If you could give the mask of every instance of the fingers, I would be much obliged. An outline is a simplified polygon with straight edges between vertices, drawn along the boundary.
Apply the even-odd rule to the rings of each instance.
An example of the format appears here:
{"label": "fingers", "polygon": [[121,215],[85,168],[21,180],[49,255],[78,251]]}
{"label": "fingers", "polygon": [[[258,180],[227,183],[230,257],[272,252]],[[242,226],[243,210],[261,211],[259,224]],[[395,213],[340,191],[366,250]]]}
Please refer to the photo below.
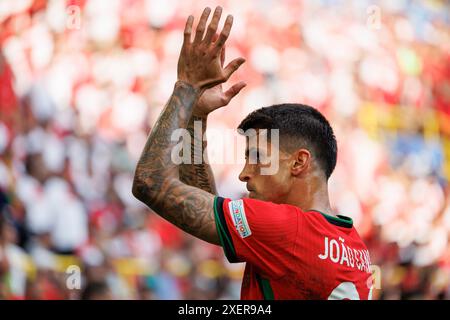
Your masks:
{"label": "fingers", "polygon": [[211,9],[208,7],[206,7],[203,12],[201,16],[200,20],[197,26],[196,32],[194,40],[194,43],[198,43],[201,42],[203,37],[206,26],[206,23],[210,13]]}
{"label": "fingers", "polygon": [[215,42],[215,46],[213,50],[213,54],[218,54],[224,45],[229,36],[230,32],[233,22],[233,17],[232,15],[228,15],[226,19],[224,27],[222,31],[219,36],[218,40]]}
{"label": "fingers", "polygon": [[223,69],[225,58],[225,48],[226,48],[224,45],[221,51],[220,62],[221,60],[221,66]]}
{"label": "fingers", "polygon": [[187,19],[184,31],[184,39],[183,46],[190,43],[191,35],[192,31],[192,27],[194,19],[194,18],[191,14]]}
{"label": "fingers", "polygon": [[243,81],[239,82],[240,83],[235,84],[227,90],[224,94],[227,100],[226,102],[229,103],[229,101],[241,91],[246,85],[247,84]]}
{"label": "fingers", "polygon": [[227,81],[231,75],[245,62],[245,59],[243,58],[236,58],[227,65],[224,70],[224,75],[226,79]]}
{"label": "fingers", "polygon": [[[205,33],[206,25],[211,9],[208,7],[205,8],[200,18],[199,22],[197,26],[195,35],[193,43],[199,43],[203,41],[208,44],[214,44],[212,52],[216,57],[220,51],[221,52],[222,48],[229,36],[230,32],[233,22],[233,16],[229,15],[227,17],[222,31],[218,37],[216,33],[221,16],[223,8],[219,6],[216,7],[211,21],[209,25],[204,40],[203,36]],[[190,34],[192,33],[192,29],[193,17],[190,16],[186,24],[185,31],[185,44],[188,38],[190,42]]]}
{"label": "fingers", "polygon": [[[221,67],[223,68],[225,59],[226,48],[225,44],[222,48],[220,58],[221,63]],[[214,33],[211,40],[212,40],[212,43],[214,43],[218,40],[219,36],[217,33]]]}
{"label": "fingers", "polygon": [[217,33],[215,33],[212,38],[212,41],[213,43],[216,42],[219,36]]}
{"label": "fingers", "polygon": [[222,11],[222,7],[218,6],[215,10],[211,21],[208,27],[206,35],[204,40],[206,43],[210,43],[215,41],[214,39],[218,26],[221,17]]}

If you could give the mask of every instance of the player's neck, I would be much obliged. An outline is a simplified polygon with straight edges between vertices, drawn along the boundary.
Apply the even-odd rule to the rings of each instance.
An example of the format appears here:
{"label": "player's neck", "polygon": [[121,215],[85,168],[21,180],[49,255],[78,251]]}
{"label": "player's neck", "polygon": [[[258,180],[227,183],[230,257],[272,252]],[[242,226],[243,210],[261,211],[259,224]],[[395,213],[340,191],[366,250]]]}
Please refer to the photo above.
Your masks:
{"label": "player's neck", "polygon": [[328,191],[328,187],[327,183],[313,178],[314,179],[307,179],[311,181],[299,181],[297,185],[293,190],[286,200],[286,203],[289,204],[294,205],[300,208],[304,211],[314,210],[319,211],[325,213],[329,215],[335,216],[330,204]]}

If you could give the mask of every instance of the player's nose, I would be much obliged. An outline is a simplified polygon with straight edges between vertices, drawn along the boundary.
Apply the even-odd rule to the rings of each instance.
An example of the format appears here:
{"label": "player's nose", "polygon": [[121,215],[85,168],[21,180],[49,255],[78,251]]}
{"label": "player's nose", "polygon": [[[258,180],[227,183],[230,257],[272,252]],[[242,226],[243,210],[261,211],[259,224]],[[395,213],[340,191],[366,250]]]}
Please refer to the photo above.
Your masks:
{"label": "player's nose", "polygon": [[242,170],[240,174],[239,175],[239,180],[243,182],[247,182],[250,178],[249,170],[248,169],[246,165]]}

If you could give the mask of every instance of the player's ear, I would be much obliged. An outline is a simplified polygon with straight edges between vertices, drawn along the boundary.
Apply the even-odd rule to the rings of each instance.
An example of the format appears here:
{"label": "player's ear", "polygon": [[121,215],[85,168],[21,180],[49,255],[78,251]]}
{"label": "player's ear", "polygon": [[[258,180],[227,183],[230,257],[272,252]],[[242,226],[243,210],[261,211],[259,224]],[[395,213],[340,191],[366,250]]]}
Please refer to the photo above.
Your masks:
{"label": "player's ear", "polygon": [[302,173],[309,167],[311,160],[311,154],[308,150],[304,149],[298,149],[292,154],[293,158],[291,170],[291,173],[295,176],[297,176]]}

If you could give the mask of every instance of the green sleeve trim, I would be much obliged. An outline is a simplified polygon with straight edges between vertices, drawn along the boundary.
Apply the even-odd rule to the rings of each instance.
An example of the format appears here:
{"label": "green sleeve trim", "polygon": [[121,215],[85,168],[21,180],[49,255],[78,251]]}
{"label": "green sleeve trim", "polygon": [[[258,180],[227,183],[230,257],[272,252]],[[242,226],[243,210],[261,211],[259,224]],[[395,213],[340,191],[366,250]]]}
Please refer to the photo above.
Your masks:
{"label": "green sleeve trim", "polygon": [[263,294],[264,300],[274,300],[274,295],[273,290],[271,286],[270,281],[267,279],[262,278],[259,274],[256,274],[256,277]]}
{"label": "green sleeve trim", "polygon": [[216,227],[219,237],[220,243],[224,251],[225,255],[230,263],[241,262],[237,258],[235,249],[231,239],[228,228],[227,228],[222,206],[225,199],[216,196],[214,199],[214,212]]}

